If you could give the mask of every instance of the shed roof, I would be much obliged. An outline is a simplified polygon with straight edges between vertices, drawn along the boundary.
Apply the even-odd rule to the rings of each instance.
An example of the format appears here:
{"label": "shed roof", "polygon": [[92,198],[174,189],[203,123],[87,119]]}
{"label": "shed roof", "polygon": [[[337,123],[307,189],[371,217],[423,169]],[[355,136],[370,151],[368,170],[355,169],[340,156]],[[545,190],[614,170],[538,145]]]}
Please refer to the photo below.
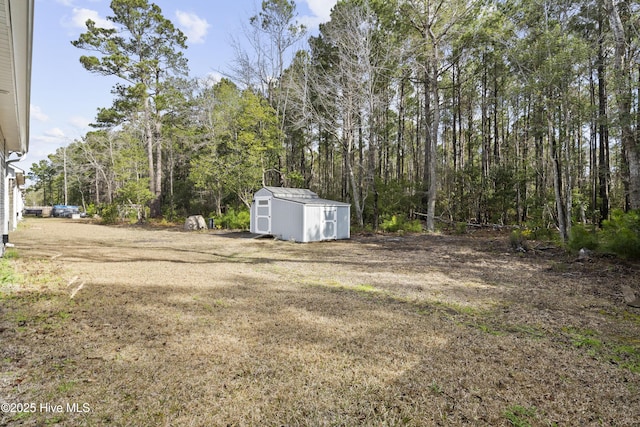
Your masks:
{"label": "shed roof", "polygon": [[341,206],[350,206],[350,204],[342,202],[325,199],[320,198],[316,193],[308,189],[280,187],[264,187],[264,189],[272,193],[273,198],[283,199],[292,202],[310,205]]}
{"label": "shed roof", "polygon": [[272,187],[268,186],[263,188],[270,192],[271,192],[274,197],[281,198],[299,198],[304,199],[319,198],[319,196],[314,192],[308,189],[295,188],[279,187]]}

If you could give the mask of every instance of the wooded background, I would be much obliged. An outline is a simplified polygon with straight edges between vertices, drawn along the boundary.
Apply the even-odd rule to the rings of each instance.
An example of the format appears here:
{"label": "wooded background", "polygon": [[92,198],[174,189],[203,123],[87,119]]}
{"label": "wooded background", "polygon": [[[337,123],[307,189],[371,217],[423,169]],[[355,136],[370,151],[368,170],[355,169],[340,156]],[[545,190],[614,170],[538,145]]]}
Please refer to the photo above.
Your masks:
{"label": "wooded background", "polygon": [[266,0],[234,45],[236,57],[221,82],[190,77],[184,53],[186,37],[165,18],[158,7],[143,0],[114,0],[112,4],[114,29],[102,29],[87,21],[87,31],[74,41],[82,64],[90,72],[122,78],[114,90],[114,104],[98,111],[94,131],[31,167],[32,190],[39,204],[81,204],[89,210],[117,206],[149,206],[151,215],[174,219],[196,213],[209,215],[250,205],[253,192],[265,185],[311,188],[324,197],[352,203],[353,224],[375,228],[389,216],[423,212],[427,229],[434,230],[437,221],[485,224],[525,224],[538,227],[556,227],[564,241],[575,223],[600,225],[616,209],[640,209],[640,122],[639,3],[625,0],[340,0],[317,35],[309,37],[297,20],[293,0]]}

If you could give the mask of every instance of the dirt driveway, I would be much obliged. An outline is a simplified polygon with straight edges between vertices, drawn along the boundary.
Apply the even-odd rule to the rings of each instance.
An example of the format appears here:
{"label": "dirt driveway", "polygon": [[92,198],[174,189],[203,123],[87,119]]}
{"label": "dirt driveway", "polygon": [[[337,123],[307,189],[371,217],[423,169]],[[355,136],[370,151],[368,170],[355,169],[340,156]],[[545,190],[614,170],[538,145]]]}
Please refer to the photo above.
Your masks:
{"label": "dirt driveway", "polygon": [[32,218],[10,237],[15,246],[11,261],[20,275],[0,288],[0,424],[17,425],[291,425],[603,425],[632,426],[640,420],[640,310],[626,306],[619,286],[624,283],[640,291],[640,267],[607,258],[580,260],[547,247],[521,254],[510,249],[506,235],[464,236],[422,235],[365,235],[346,241],[305,244],[250,238],[249,234],[103,226],[84,221]]}

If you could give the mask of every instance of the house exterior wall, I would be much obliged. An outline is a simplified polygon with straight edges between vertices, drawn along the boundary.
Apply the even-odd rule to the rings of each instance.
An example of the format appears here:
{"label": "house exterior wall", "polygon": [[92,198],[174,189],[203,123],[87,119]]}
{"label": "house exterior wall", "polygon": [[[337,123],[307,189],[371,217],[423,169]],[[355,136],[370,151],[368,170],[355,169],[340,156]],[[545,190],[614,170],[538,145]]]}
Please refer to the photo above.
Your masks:
{"label": "house exterior wall", "polygon": [[2,230],[2,237],[1,254],[4,254],[5,246],[8,242],[9,224],[9,205],[8,184],[6,156],[4,148],[0,153],[0,226]]}
{"label": "house exterior wall", "polygon": [[17,209],[15,204],[20,190],[14,189],[13,197],[10,197],[10,180],[8,174],[8,163],[10,154],[16,154],[22,157],[28,151],[29,141],[29,111],[31,91],[31,76],[34,12],[34,0],[0,0],[0,84],[4,92],[0,96],[0,140],[2,144],[0,151],[0,226],[2,230],[2,244],[0,248],[0,255],[2,255],[8,242],[13,212]]}
{"label": "house exterior wall", "polygon": [[17,215],[16,204],[16,195],[15,178],[10,175],[9,174],[8,178],[8,203],[9,209],[8,213],[9,231],[14,231],[17,227],[17,220],[16,213]]}
{"label": "house exterior wall", "polygon": [[7,169],[8,185],[8,203],[9,209],[8,213],[9,227],[9,232],[17,230],[18,222],[23,219],[24,201],[22,191],[22,184],[24,171],[18,169],[11,165]]}
{"label": "house exterior wall", "polygon": [[15,187],[14,203],[15,209],[15,214],[16,226],[14,230],[17,228],[17,224],[24,219],[23,214],[25,206],[25,201],[23,192],[23,188],[19,185]]}

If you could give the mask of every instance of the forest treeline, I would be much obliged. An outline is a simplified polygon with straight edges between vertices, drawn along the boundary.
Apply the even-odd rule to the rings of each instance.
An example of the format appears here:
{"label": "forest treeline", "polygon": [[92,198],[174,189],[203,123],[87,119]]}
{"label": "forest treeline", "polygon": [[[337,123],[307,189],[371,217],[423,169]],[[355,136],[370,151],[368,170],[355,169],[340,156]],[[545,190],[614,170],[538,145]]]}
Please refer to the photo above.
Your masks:
{"label": "forest treeline", "polygon": [[184,53],[186,37],[163,16],[160,8],[145,0],[115,0],[111,2],[113,29],[101,29],[88,20],[86,31],[73,43],[87,72],[119,77],[112,105],[100,109],[91,132],[32,167],[30,176],[40,204],[71,203],[97,208],[147,206],[151,216],[173,219],[192,214],[210,215],[250,205],[253,192],[265,185],[307,187],[326,197],[351,203],[354,224],[374,228],[393,215],[422,214],[430,231],[439,223],[517,224],[557,228],[565,241],[575,223],[599,225],[616,210],[640,209],[640,118],[639,3],[623,0],[339,0],[329,19],[312,37],[298,21],[293,0],[265,0],[233,44],[237,55],[221,80],[190,77]]}

